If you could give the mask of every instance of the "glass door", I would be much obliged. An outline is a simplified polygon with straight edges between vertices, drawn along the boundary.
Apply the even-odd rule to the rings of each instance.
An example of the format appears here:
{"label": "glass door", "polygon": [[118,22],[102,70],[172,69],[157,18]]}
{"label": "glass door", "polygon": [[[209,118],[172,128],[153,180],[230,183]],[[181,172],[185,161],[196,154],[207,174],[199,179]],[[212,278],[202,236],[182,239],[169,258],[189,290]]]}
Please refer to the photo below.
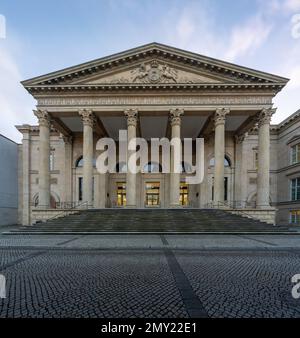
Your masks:
{"label": "glass door", "polygon": [[118,207],[122,207],[126,206],[126,183],[124,182],[118,182],[117,185],[117,205]]}
{"label": "glass door", "polygon": [[146,196],[145,197],[145,206],[150,207],[159,206],[160,204],[160,183],[158,182],[146,182],[145,187]]}
{"label": "glass door", "polygon": [[188,206],[188,185],[185,183],[180,183],[180,205],[183,206]]}

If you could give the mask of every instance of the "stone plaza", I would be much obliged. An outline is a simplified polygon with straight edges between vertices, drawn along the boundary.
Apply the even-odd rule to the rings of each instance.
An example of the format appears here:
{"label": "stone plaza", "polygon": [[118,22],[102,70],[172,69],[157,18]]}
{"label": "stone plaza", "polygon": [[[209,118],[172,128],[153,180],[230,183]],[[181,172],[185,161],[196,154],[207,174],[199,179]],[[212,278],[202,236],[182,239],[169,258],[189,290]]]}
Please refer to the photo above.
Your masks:
{"label": "stone plaza", "polygon": [[198,235],[151,235],[78,236],[73,235],[52,236],[30,235],[18,236],[0,235],[0,273],[6,277],[6,299],[0,299],[0,318],[64,318],[68,317],[85,318],[269,318],[300,318],[300,299],[294,299],[291,292],[294,285],[291,281],[292,276],[300,272],[300,235]]}

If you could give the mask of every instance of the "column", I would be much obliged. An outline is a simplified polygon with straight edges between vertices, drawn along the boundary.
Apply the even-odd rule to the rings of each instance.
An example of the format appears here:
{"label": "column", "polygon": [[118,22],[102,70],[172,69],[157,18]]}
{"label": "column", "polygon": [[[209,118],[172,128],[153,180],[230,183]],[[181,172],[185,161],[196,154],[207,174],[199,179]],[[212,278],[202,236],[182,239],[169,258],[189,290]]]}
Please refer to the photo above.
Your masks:
{"label": "column", "polygon": [[101,209],[106,208],[107,192],[107,174],[103,174],[99,173],[95,176],[95,202],[94,200],[95,207]]}
{"label": "column", "polygon": [[44,209],[50,208],[50,116],[46,110],[39,110],[34,112],[38,119],[39,125],[39,207]]}
{"label": "column", "polygon": [[89,208],[93,208],[93,134],[94,120],[95,122],[94,116],[92,110],[87,109],[79,110],[79,115],[81,116],[83,124],[83,202],[87,204]]}
{"label": "column", "polygon": [[270,170],[270,124],[271,118],[275,110],[270,108],[266,108],[261,111],[258,118],[258,160],[257,183],[257,196],[256,205],[258,209],[270,208],[269,200],[270,190],[269,184],[270,176],[269,172]]}
{"label": "column", "polygon": [[[136,174],[131,172],[130,171],[128,167],[127,169],[126,180],[126,206],[128,207],[135,208],[136,206]],[[127,109],[124,113],[127,119],[128,146],[130,141],[131,140],[135,138],[136,138],[136,129],[137,125],[138,111],[135,109]],[[136,151],[132,150],[127,150],[127,163],[128,163],[130,156]]]}
{"label": "column", "polygon": [[214,204],[216,207],[221,206],[224,201],[224,168],[225,146],[225,125],[226,115],[231,111],[227,108],[218,108],[216,111],[214,120],[215,126],[215,134],[214,155],[215,159],[214,174]]}
{"label": "column", "polygon": [[67,136],[63,135],[62,138],[64,142],[64,185],[60,188],[62,188],[62,192],[61,196],[63,196],[63,202],[67,202],[71,204],[73,198],[72,197],[72,143],[73,141],[72,136]]}
{"label": "column", "polygon": [[[170,171],[170,207],[179,207],[180,187],[180,173],[175,173],[174,171],[175,151],[174,146],[171,146]],[[181,141],[181,117],[184,113],[184,109],[172,109],[170,112],[171,135],[171,139],[178,139]],[[181,151],[181,143],[180,144],[180,153]],[[181,163],[178,164],[181,166]]]}
{"label": "column", "polygon": [[236,207],[239,208],[243,208],[246,206],[247,192],[247,186],[248,182],[246,156],[245,151],[244,140],[247,134],[242,134],[244,135],[235,136],[236,145],[235,160],[235,176],[234,180],[235,184],[235,196],[234,200],[237,202]]}

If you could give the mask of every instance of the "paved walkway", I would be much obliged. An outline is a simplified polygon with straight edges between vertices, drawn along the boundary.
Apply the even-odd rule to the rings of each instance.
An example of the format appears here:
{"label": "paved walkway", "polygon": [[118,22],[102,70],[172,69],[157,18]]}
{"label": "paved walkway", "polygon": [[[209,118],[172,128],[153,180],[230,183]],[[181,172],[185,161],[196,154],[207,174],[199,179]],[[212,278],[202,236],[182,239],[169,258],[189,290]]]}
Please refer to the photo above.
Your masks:
{"label": "paved walkway", "polygon": [[44,248],[50,247],[76,249],[144,249],[148,248],[157,249],[163,249],[167,247],[171,249],[199,250],[200,249],[236,249],[240,250],[255,249],[300,249],[300,235],[293,234],[291,235],[162,235],[164,236],[156,235],[0,235],[0,247],[39,247]]}
{"label": "paved walkway", "polygon": [[0,299],[0,317],[143,317],[174,318],[203,317],[300,317],[300,299],[294,299],[291,294],[293,285],[291,281],[292,276],[300,273],[300,236],[295,235],[279,236],[216,236],[211,235],[193,236],[117,236],[0,236],[0,273],[6,277],[6,299]]}

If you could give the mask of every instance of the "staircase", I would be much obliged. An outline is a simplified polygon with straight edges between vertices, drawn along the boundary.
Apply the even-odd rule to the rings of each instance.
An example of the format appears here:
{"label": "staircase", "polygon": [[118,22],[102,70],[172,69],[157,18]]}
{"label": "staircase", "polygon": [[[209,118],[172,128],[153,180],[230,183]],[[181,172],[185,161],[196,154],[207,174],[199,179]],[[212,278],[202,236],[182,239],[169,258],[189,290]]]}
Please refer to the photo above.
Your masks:
{"label": "staircase", "polygon": [[16,230],[10,232],[10,234],[64,234],[75,233],[80,234],[115,233],[201,233],[279,233],[288,232],[288,227],[277,227],[252,219],[232,214],[224,210],[214,209],[100,209],[102,210],[93,209],[84,211],[62,218],[54,219],[28,227],[21,227]]}

